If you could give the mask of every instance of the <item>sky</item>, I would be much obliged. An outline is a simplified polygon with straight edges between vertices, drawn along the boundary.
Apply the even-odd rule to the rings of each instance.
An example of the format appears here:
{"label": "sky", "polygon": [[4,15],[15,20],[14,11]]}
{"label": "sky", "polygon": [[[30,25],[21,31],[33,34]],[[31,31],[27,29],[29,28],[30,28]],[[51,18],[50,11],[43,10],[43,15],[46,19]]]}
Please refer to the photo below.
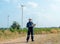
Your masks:
{"label": "sky", "polygon": [[[21,5],[24,5],[23,10],[23,27],[26,27],[26,23],[27,23],[29,18],[31,18],[34,23],[35,25],[36,23],[36,27],[56,27],[60,26],[60,0],[0,0],[0,27],[10,27],[12,25],[13,21],[17,21],[21,26],[22,24],[22,12]],[[8,21],[8,17],[9,15],[9,19]]]}

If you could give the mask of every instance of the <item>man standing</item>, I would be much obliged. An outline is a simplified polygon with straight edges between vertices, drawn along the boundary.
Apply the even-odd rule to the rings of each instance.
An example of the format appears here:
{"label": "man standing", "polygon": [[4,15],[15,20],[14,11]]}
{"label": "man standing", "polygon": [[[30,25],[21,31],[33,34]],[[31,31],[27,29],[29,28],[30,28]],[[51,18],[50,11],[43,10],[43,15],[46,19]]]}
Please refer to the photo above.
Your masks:
{"label": "man standing", "polygon": [[30,37],[30,33],[31,35],[31,40],[34,41],[33,30],[33,26],[34,28],[35,24],[33,24],[32,19],[29,19],[29,22],[27,24],[28,31],[27,36],[27,43]]}

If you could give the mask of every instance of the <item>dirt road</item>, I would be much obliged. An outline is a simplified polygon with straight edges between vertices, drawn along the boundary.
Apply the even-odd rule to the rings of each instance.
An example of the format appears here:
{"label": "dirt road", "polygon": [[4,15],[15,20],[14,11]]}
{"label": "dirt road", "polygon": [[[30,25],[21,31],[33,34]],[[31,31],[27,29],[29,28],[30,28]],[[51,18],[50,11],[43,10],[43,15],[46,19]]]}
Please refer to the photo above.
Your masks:
{"label": "dirt road", "polygon": [[36,41],[32,42],[30,39],[28,43],[26,41],[26,36],[24,37],[22,37],[12,40],[0,42],[0,44],[60,44],[60,35],[56,34],[45,34],[41,35],[34,35],[34,40]]}

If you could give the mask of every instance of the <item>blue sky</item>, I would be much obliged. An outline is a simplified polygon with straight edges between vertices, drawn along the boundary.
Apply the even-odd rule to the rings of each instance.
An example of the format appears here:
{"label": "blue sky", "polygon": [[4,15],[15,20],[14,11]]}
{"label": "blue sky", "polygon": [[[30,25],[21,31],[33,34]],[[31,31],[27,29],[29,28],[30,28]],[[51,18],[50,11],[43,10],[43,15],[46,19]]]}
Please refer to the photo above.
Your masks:
{"label": "blue sky", "polygon": [[[22,13],[21,13],[21,4],[24,4],[24,13],[23,13],[24,15],[23,15],[23,24],[25,28],[27,22],[27,23],[29,18],[32,18],[34,23],[36,24],[36,27],[57,27],[60,26],[60,0],[0,0],[0,27],[9,27],[13,23],[13,21],[17,21],[21,25],[21,21],[22,21],[21,16]],[[9,24],[8,24],[8,15],[9,15]],[[9,25],[9,26],[8,25]]]}

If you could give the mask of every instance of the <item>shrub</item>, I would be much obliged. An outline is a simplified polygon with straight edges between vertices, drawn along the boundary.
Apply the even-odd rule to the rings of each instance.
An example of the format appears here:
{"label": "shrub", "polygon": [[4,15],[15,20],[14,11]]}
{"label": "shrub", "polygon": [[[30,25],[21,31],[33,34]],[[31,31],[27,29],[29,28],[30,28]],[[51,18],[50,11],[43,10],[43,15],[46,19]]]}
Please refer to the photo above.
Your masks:
{"label": "shrub", "polygon": [[13,32],[16,30],[11,28],[10,27],[10,31]]}
{"label": "shrub", "polygon": [[11,26],[11,28],[16,29],[20,29],[20,26],[15,20]]}
{"label": "shrub", "polygon": [[57,33],[59,32],[55,29],[53,29],[52,28],[51,33]]}

